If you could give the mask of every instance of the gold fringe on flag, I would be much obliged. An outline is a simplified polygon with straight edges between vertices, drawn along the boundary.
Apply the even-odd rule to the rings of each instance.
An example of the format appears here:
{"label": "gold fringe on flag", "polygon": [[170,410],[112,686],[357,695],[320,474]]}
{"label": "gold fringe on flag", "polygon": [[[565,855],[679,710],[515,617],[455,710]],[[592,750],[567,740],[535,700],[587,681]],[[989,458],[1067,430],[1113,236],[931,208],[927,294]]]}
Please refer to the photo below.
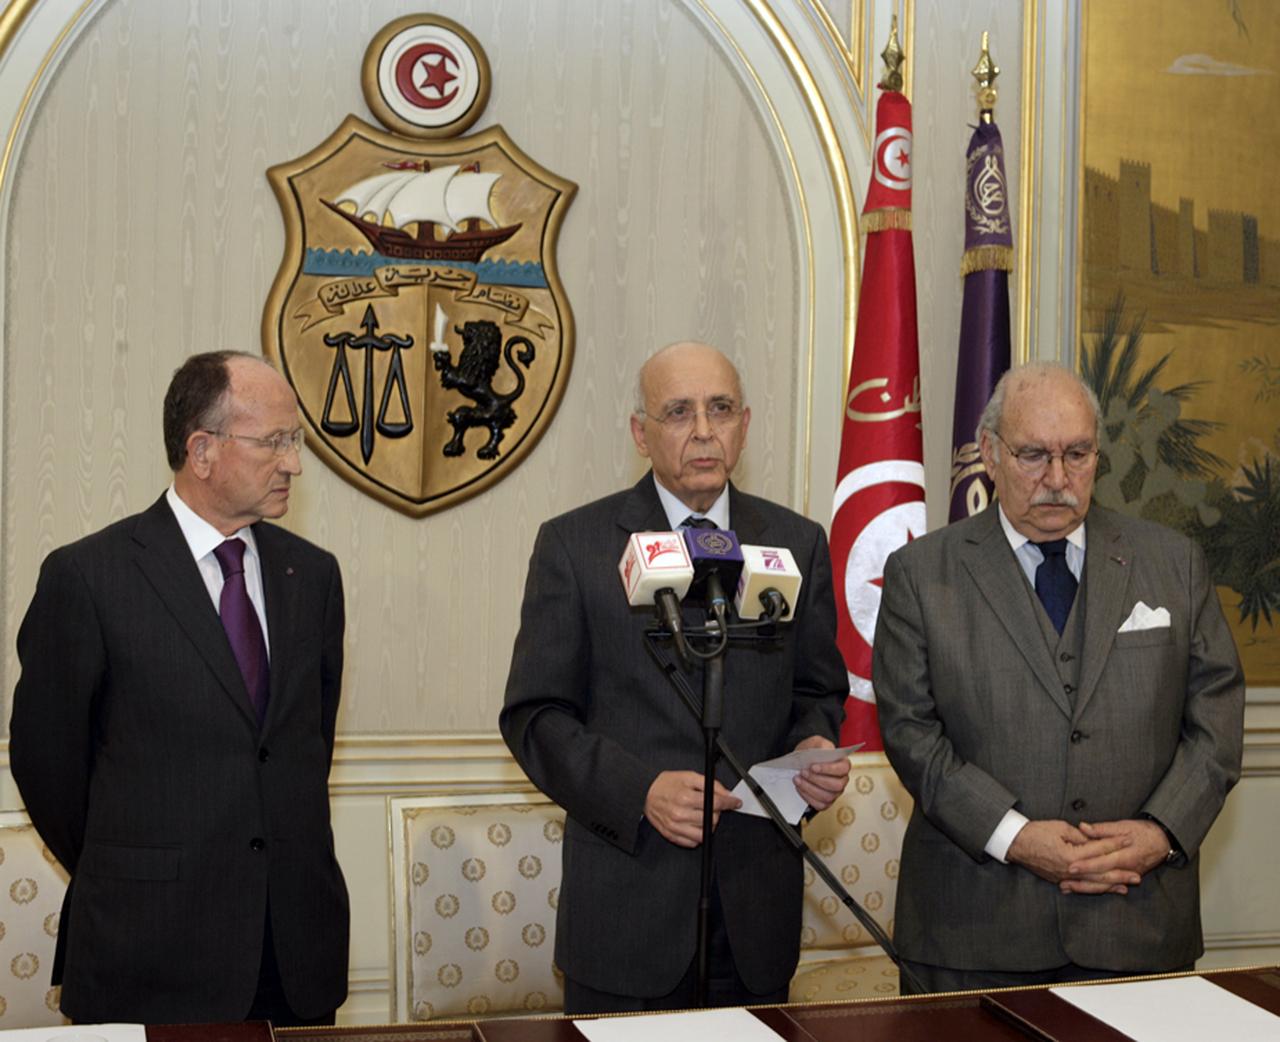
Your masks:
{"label": "gold fringe on flag", "polygon": [[1007,272],[1013,270],[1013,250],[1011,246],[990,244],[976,247],[966,251],[962,257],[961,276],[985,270],[1002,270]]}
{"label": "gold fringe on flag", "polygon": [[885,208],[871,211],[861,216],[861,229],[864,234],[888,230],[905,230],[910,231],[912,227],[912,214],[910,210],[895,208]]}

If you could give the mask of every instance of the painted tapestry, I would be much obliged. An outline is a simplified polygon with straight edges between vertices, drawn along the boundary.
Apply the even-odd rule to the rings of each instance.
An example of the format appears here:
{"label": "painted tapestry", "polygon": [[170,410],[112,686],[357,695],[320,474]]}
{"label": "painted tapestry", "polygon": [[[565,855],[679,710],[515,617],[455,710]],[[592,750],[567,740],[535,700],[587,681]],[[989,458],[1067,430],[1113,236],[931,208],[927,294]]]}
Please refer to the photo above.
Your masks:
{"label": "painted tapestry", "polygon": [[1105,425],[1096,496],[1108,506],[1162,522],[1193,535],[1204,547],[1251,685],[1280,685],[1280,193],[1275,186],[1280,153],[1280,25],[1271,0],[1085,0],[1079,366],[1100,397]]}

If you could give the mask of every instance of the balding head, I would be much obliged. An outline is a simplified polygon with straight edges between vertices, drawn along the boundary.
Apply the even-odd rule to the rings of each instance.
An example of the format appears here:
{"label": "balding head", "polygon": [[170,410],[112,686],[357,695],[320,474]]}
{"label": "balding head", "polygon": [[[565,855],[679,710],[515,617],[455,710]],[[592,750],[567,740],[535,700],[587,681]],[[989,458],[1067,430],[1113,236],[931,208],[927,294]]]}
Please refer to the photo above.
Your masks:
{"label": "balding head", "polygon": [[723,491],[744,444],[751,413],[744,405],[741,381],[735,366],[718,349],[703,343],[687,341],[668,345],[651,356],[639,370],[631,428],[638,451],[651,462],[657,480],[693,511],[705,512]]}

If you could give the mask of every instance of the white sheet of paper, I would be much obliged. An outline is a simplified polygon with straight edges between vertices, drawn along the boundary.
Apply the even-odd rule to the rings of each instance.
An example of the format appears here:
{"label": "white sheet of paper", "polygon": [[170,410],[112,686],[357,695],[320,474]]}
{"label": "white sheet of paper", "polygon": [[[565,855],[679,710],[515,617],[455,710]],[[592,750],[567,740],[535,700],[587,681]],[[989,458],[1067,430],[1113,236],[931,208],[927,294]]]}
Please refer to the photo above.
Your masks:
{"label": "white sheet of paper", "polygon": [[1280,1036],[1280,1018],[1201,977],[1182,977],[1160,980],[1113,984],[1086,985],[1051,989],[1053,994],[1074,1005],[1138,1042],[1203,1042],[1207,1039],[1229,1039],[1236,1042],[1275,1042]]}
{"label": "white sheet of paper", "polygon": [[114,1024],[83,1024],[6,1030],[0,1033],[3,1042],[146,1042],[145,1026],[138,1024]]}
{"label": "white sheet of paper", "polygon": [[[778,807],[787,821],[794,824],[800,821],[808,806],[792,784],[792,779],[805,766],[844,759],[861,748],[863,742],[846,747],[833,749],[807,749],[795,751],[774,759],[761,762],[749,768],[749,772]],[[743,780],[731,792],[743,801],[737,812],[764,817],[768,816],[760,802],[751,792]]]}
{"label": "white sheet of paper", "polygon": [[574,1026],[591,1042],[652,1042],[655,1038],[667,1042],[780,1042],[782,1037],[745,1009],[725,1008],[676,1013],[613,1017],[590,1020],[573,1020]]}

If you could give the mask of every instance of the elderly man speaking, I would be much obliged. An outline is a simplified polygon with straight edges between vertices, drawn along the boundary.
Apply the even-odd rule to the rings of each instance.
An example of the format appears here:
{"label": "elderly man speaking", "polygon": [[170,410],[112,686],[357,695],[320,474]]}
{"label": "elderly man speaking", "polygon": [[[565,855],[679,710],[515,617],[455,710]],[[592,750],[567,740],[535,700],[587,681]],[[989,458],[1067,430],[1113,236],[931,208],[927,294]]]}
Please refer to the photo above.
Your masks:
{"label": "elderly man speaking", "polygon": [[[535,543],[500,726],[507,742],[530,779],[568,811],[555,959],[565,974],[566,1011],[573,1013],[688,1007],[695,1003],[695,911],[699,897],[703,750],[701,729],[646,654],[643,633],[653,620],[649,610],[629,607],[618,580],[617,562],[632,532],[671,530],[704,518],[750,542],[789,547],[805,577],[795,615],[780,644],[737,649],[726,659],[724,738],[745,762],[754,763],[800,747],[833,746],[848,682],[835,641],[835,608],[826,538],[818,525],[780,506],[741,492],[728,481],[744,445],[750,418],[736,370],[720,352],[704,344],[679,343],[659,351],[643,366],[630,430],[638,450],[653,467],[635,486],[544,523]],[[709,1001],[717,1005],[783,1001],[798,958],[802,889],[801,860],[767,820],[731,813],[740,803],[726,788],[736,781],[724,766],[715,788],[715,877],[710,926]],[[844,790],[848,760],[808,767],[795,778],[799,792],[813,808],[824,809]]]}

